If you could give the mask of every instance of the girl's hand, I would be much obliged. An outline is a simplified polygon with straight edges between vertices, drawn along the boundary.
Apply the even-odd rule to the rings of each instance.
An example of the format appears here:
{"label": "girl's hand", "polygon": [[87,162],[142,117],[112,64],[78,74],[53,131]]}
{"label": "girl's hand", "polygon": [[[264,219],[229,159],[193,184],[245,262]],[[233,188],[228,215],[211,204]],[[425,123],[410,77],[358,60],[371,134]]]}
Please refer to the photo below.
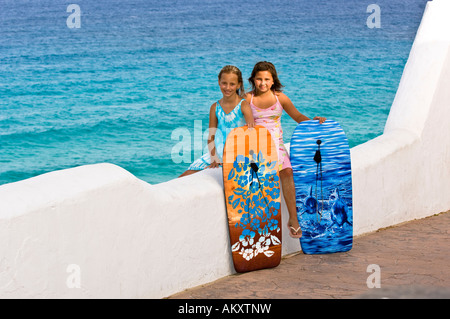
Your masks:
{"label": "girl's hand", "polygon": [[254,122],[248,122],[247,124],[248,128],[254,128],[255,124]]}
{"label": "girl's hand", "polygon": [[326,118],[324,117],[317,116],[312,119],[314,120],[319,120],[320,125],[321,124],[325,122],[326,120]]}
{"label": "girl's hand", "polygon": [[221,163],[217,160],[213,160],[211,164],[208,166],[206,167],[209,168],[217,168],[223,164]]}

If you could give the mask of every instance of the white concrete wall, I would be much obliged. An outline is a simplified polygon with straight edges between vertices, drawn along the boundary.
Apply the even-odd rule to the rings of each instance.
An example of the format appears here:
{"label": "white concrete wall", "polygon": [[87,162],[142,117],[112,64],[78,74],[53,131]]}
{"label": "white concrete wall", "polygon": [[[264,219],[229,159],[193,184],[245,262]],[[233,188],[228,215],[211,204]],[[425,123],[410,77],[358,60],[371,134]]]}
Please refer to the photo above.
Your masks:
{"label": "white concrete wall", "polygon": [[[217,169],[156,185],[149,185],[121,168],[111,164],[97,164],[49,173],[23,181],[0,186],[0,298],[115,298],[164,297],[187,288],[206,283],[233,273],[229,243],[221,171]],[[383,135],[351,150],[353,174],[355,234],[361,234],[405,221],[424,217],[450,209],[450,33],[450,24],[446,17],[450,14],[450,0],[435,0],[429,3],[399,86]],[[283,255],[300,250],[299,241],[289,238],[285,226],[283,232]],[[283,225],[287,219],[287,211],[283,200],[282,209]],[[80,288],[70,288],[79,273]]]}
{"label": "white concrete wall", "polygon": [[431,215],[448,210],[450,206],[450,21],[450,0],[435,0],[428,3],[406,65],[385,127],[384,134],[351,150],[355,212],[354,216],[355,234],[361,234],[402,222]]}
{"label": "white concrete wall", "polygon": [[[0,298],[38,297],[49,298],[114,298],[163,297],[193,286],[209,282],[233,273],[222,180],[221,169],[208,170],[195,175],[153,186],[138,179],[120,167],[110,164],[97,164],[49,173],[19,182],[0,186]],[[81,288],[70,288],[67,284],[76,273],[68,265],[79,265]],[[285,232],[283,253],[299,251],[298,240],[288,239]],[[283,218],[287,217],[286,208],[283,203]]]}

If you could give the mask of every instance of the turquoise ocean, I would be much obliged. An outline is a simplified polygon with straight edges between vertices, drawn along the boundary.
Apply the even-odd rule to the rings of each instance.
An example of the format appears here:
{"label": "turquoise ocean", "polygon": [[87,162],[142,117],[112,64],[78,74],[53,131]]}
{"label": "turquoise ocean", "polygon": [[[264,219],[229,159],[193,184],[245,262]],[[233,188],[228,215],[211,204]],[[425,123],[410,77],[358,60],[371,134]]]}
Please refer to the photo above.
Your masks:
{"label": "turquoise ocean", "polygon": [[[381,135],[426,4],[426,0],[268,0],[264,1],[154,0],[33,0],[0,0],[0,184],[14,182],[48,172],[88,164],[107,162],[121,166],[139,178],[153,184],[167,181],[180,175],[190,164],[174,160],[173,153],[182,138],[192,146],[185,159],[194,160],[198,153],[193,146],[206,142],[202,134],[208,127],[209,106],[221,97],[216,75],[224,65],[233,64],[242,69],[247,90],[248,78],[255,63],[262,60],[274,62],[285,92],[301,112],[310,117],[321,115],[339,122],[344,129],[352,147]],[[369,28],[366,22],[372,11],[367,12],[367,7],[375,3],[380,9],[380,28]],[[289,142],[296,123],[285,113],[282,119],[285,143]],[[76,3],[80,9],[79,20],[68,19],[73,11],[66,12],[69,5]],[[69,28],[74,21],[80,21],[80,28]]]}

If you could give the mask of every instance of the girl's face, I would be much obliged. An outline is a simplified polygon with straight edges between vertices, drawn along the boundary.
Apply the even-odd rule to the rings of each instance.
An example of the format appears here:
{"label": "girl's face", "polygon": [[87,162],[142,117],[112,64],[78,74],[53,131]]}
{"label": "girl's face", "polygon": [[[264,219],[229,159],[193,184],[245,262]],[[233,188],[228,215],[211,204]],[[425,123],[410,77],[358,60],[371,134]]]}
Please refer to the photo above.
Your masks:
{"label": "girl's face", "polygon": [[274,83],[272,75],[269,71],[261,71],[257,72],[254,78],[254,82],[256,90],[260,93],[264,93],[270,90],[272,86]]}
{"label": "girl's face", "polygon": [[236,74],[232,73],[223,73],[220,78],[218,82],[223,96],[229,97],[235,94],[240,87],[241,83],[239,82],[238,77]]}

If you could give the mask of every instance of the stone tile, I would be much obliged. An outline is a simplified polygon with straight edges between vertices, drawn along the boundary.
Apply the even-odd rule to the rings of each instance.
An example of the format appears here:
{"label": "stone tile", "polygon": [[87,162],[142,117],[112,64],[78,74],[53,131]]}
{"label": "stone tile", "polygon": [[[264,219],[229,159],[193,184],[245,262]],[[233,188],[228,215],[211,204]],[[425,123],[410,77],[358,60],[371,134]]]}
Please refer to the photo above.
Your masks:
{"label": "stone tile", "polygon": [[[423,219],[413,221],[355,238],[353,248],[350,252],[324,255],[305,255],[301,253],[283,259],[280,265],[276,268],[229,276],[209,284],[187,290],[171,296],[170,298],[183,298],[218,299],[225,298],[236,299],[269,298],[273,299],[310,298],[411,298],[415,296],[419,298],[450,297],[450,249],[449,242],[450,211]],[[376,264],[380,266],[381,289],[375,288],[369,289],[366,282],[371,272],[366,272],[369,264]]]}

